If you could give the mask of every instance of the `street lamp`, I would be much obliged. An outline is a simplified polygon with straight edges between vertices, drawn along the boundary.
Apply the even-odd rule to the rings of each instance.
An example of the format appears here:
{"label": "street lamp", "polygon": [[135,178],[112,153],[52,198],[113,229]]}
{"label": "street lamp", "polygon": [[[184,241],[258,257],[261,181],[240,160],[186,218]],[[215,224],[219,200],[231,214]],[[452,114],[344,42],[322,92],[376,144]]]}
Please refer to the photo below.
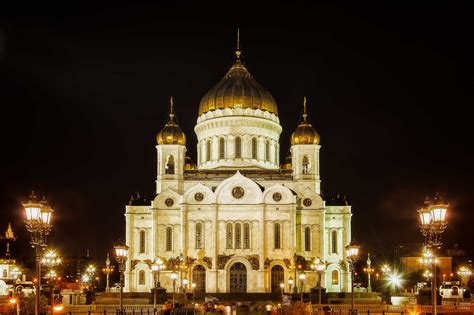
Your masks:
{"label": "street lamp", "polygon": [[48,204],[45,198],[39,202],[38,202],[34,192],[32,192],[27,202],[22,204],[23,205],[26,217],[25,225],[27,229],[31,234],[31,238],[30,242],[31,246],[35,248],[36,264],[36,277],[37,279],[35,291],[35,315],[40,315],[40,299],[41,277],[41,259],[39,249],[46,246],[47,242],[47,236],[52,228],[51,221],[53,210]]}
{"label": "street lamp", "polygon": [[399,274],[394,273],[392,274],[390,274],[388,278],[388,283],[391,285],[393,292],[396,288],[401,287],[403,281]]}
{"label": "street lamp", "polygon": [[355,241],[351,241],[351,243],[350,244],[346,246],[346,257],[348,261],[351,274],[351,313],[355,313],[355,303],[354,286],[354,282],[355,264],[358,259],[358,255],[360,247]]}
{"label": "street lamp", "polygon": [[172,280],[173,288],[172,300],[173,306],[173,310],[175,306],[175,292],[176,286],[177,274],[174,272],[172,272],[170,276],[171,280]]}
{"label": "street lamp", "polygon": [[383,264],[381,268],[381,270],[383,274],[383,275],[387,275],[391,270],[391,267],[387,264]]}
{"label": "street lamp", "polygon": [[184,301],[184,308],[185,306],[186,308],[187,300],[186,292],[189,281],[187,278],[184,278],[182,281],[183,285]]}
{"label": "street lamp", "polygon": [[109,280],[109,276],[114,270],[114,266],[111,266],[110,263],[109,253],[107,253],[106,266],[106,267],[101,270],[106,274],[106,286],[105,291],[108,292],[110,291]]}
{"label": "street lamp", "polygon": [[125,244],[121,242],[119,242],[114,246],[116,255],[116,259],[119,265],[120,279],[120,313],[124,312],[123,311],[123,295],[124,277],[124,273],[126,268],[126,264],[128,252],[129,247]]}
{"label": "street lamp", "polygon": [[284,293],[284,286],[285,286],[283,282],[281,284],[280,282],[281,296],[282,301],[283,303]]}
{"label": "street lamp", "polygon": [[318,304],[321,305],[321,292],[322,282],[321,284],[322,274],[325,272],[326,266],[325,262],[324,262],[319,258],[318,257],[313,265],[312,264],[313,270],[315,270],[318,276],[317,284],[318,288]]}
{"label": "street lamp", "polygon": [[302,303],[303,301],[304,284],[305,282],[306,276],[303,271],[303,273],[300,273],[298,277],[299,278],[300,286],[300,299]]}
{"label": "street lamp", "polygon": [[368,267],[364,268],[364,272],[366,272],[368,276],[368,285],[367,290],[368,292],[372,292],[371,283],[371,274],[376,270],[373,268],[371,268],[371,265],[370,254],[368,254],[367,265],[367,266]]}
{"label": "street lamp", "polygon": [[195,304],[195,293],[196,283],[193,282],[191,285],[192,289],[192,303],[194,307]]}
{"label": "street lamp", "polygon": [[[433,200],[426,198],[423,206],[418,210],[420,222],[420,230],[425,239],[425,248],[428,249],[440,248],[442,244],[441,235],[447,227],[446,217],[449,204],[445,203],[437,193],[433,199]],[[432,274],[431,287],[433,315],[437,315],[437,307],[436,276],[436,263],[437,261],[433,252],[430,252],[432,261],[428,261],[428,263],[432,268]]]}
{"label": "street lamp", "polygon": [[157,290],[158,287],[161,287],[160,280],[160,272],[163,268],[163,262],[161,259],[157,259],[152,265],[151,267],[153,275],[154,284],[154,288],[153,292],[154,296],[154,310],[156,311]]}
{"label": "street lamp", "polygon": [[289,277],[288,279],[289,291],[291,295],[293,285],[294,283],[294,281],[292,277]]}

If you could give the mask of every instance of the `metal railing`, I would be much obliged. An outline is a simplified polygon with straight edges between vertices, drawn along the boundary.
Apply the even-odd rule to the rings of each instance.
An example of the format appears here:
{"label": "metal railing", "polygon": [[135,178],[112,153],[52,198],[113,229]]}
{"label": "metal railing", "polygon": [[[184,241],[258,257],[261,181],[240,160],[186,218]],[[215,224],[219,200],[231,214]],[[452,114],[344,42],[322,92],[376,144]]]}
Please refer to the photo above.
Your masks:
{"label": "metal railing", "polygon": [[122,312],[119,305],[99,305],[93,304],[91,305],[69,305],[65,307],[66,314],[89,314],[119,314],[152,315],[158,315],[162,314],[162,305],[157,305],[155,310],[152,305],[122,305]]}
{"label": "metal railing", "polygon": [[[432,305],[393,305],[379,304],[375,305],[371,304],[367,305],[356,304],[355,306],[354,313],[365,314],[382,314],[386,315],[393,314],[432,314]],[[314,304],[310,306],[310,314],[351,314],[351,305],[345,304],[336,304],[314,305]],[[469,305],[441,305],[437,307],[438,313],[474,313],[474,309]]]}

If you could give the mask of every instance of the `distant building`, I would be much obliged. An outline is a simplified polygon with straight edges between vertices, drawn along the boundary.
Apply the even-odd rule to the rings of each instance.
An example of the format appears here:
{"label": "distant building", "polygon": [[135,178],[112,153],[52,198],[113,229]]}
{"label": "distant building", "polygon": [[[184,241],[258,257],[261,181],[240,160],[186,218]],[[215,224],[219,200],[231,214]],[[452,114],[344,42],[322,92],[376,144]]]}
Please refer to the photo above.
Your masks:
{"label": "distant building", "polygon": [[[420,262],[421,255],[417,257],[401,257],[400,262],[402,270],[406,273],[409,273],[421,271],[429,269],[430,268]],[[452,257],[437,257],[439,262],[437,263],[438,269],[439,274],[450,274],[452,271]]]}
{"label": "distant building", "polygon": [[84,256],[80,257],[66,257],[62,258],[61,264],[57,269],[59,270],[60,274],[66,281],[71,282],[80,281],[82,276],[86,269],[88,265],[89,265],[94,261],[88,256]]}

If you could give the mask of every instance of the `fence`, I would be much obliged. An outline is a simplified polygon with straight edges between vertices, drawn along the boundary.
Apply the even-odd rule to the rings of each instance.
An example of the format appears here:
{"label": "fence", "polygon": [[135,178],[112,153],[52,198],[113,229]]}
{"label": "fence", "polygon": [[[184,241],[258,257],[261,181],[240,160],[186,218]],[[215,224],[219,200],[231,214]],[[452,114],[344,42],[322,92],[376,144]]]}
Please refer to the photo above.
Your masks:
{"label": "fence", "polygon": [[[123,313],[119,313],[119,305],[71,305],[66,307],[65,313],[71,315],[96,315],[101,314],[108,315],[163,315],[162,305],[158,305],[155,311],[152,305],[123,305]],[[366,305],[356,303],[355,308],[356,313],[360,315],[423,315],[432,313],[432,307],[429,305],[376,305],[372,304]],[[317,305],[302,304],[293,306],[283,306],[283,308],[279,308],[277,313],[280,315],[347,315],[351,314],[351,305],[345,304],[331,304]],[[437,307],[438,314],[457,313],[465,313],[474,314],[474,305],[472,309],[470,304],[464,305],[441,305]],[[204,314],[192,308],[180,308],[172,310],[169,314],[176,315]],[[245,313],[248,314],[266,314],[266,312],[259,312]]]}

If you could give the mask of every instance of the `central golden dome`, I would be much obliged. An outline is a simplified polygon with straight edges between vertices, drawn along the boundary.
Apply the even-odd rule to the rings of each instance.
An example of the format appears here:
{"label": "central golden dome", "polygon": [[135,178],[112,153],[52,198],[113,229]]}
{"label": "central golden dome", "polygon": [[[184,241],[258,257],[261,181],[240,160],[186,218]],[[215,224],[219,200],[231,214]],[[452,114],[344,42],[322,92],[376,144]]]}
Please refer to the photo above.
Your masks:
{"label": "central golden dome", "polygon": [[234,64],[227,73],[202,99],[199,106],[199,116],[204,113],[218,109],[233,108],[247,108],[258,109],[278,115],[277,105],[271,94],[260,85],[251,75],[242,63],[240,59],[241,51],[237,45],[236,56],[236,60]]}

